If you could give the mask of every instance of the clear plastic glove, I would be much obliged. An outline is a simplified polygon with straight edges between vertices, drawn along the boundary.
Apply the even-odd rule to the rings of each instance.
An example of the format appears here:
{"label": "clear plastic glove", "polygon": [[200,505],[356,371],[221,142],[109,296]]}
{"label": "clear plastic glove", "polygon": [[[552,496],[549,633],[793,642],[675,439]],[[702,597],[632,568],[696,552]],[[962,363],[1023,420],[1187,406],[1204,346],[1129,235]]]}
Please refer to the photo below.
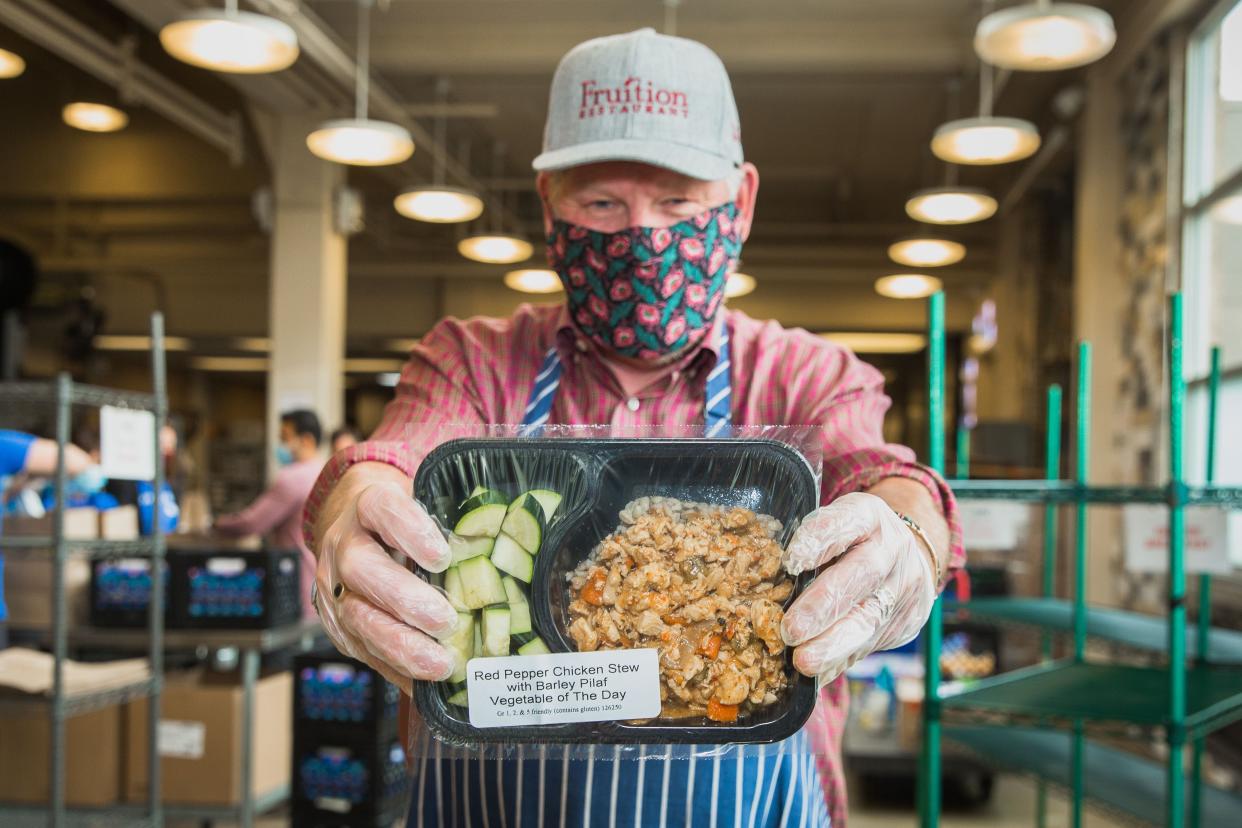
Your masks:
{"label": "clear plastic glove", "polygon": [[350,469],[337,485],[346,489],[334,492],[318,522],[326,528],[316,533],[316,608],[328,635],[340,651],[371,666],[409,694],[412,679],[444,680],[453,672],[456,657],[434,640],[451,634],[458,621],[457,613],[441,592],[391,558],[389,548],[431,572],[443,571],[451,561],[451,552],[437,525],[411,497],[406,487],[384,474],[359,466]]}
{"label": "clear plastic glove", "polygon": [[929,554],[915,534],[880,496],[853,492],[810,514],[794,535],[785,554],[785,567],[792,575],[828,565],[790,607],[781,624],[785,643],[796,647],[793,658],[794,666],[805,675],[817,676],[821,685],[831,681],[869,653],[899,646],[913,640],[925,622],[936,599],[935,579]]}

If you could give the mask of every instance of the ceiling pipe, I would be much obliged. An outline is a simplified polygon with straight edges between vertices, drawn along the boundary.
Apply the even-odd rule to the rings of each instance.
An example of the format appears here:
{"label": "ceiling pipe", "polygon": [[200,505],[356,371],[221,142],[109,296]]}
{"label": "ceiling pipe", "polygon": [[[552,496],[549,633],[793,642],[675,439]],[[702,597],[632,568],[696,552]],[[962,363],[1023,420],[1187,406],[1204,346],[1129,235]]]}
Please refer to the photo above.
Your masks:
{"label": "ceiling pipe", "polygon": [[244,155],[241,125],[237,112],[224,114],[136,59],[123,43],[114,44],[79,21],[51,4],[32,0],[6,0],[0,3],[0,23],[102,81],[118,89],[122,99],[145,105],[228,155],[233,164],[241,164]]}

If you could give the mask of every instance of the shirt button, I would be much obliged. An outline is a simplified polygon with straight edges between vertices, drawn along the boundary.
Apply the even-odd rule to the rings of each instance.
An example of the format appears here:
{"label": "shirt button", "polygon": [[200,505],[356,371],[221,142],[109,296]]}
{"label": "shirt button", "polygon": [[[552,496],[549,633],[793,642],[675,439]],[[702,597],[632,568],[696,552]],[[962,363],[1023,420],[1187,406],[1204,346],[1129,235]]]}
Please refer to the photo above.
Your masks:
{"label": "shirt button", "polygon": [[588,348],[589,347],[585,341],[581,339],[577,339],[575,343],[578,350],[583,353],[587,352]]}
{"label": "shirt button", "polygon": [[640,406],[640,402],[638,398],[632,397],[627,401],[626,406],[630,412],[637,412]]}

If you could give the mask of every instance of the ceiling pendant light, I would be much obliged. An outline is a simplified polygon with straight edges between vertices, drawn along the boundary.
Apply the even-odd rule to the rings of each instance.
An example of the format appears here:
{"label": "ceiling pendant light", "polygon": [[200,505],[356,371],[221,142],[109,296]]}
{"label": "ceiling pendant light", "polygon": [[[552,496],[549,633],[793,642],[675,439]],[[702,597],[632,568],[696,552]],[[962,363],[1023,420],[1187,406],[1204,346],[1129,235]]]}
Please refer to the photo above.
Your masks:
{"label": "ceiling pendant light", "polygon": [[940,159],[952,163],[970,165],[993,165],[1021,160],[1034,154],[1040,146],[1040,136],[1035,125],[1022,119],[993,116],[993,68],[988,64],[980,64],[980,99],[978,116],[950,121],[937,128],[931,142],[931,150]]}
{"label": "ceiling pendant light", "polygon": [[947,186],[922,190],[913,194],[905,205],[906,212],[914,220],[928,224],[953,225],[982,221],[994,215],[998,208],[997,200],[981,189],[965,187]]}
{"label": "ceiling pendant light", "polygon": [[0,49],[0,79],[10,79],[18,77],[25,71],[26,65],[25,61],[20,55],[4,49]]}
{"label": "ceiling pendant light", "polygon": [[992,12],[981,20],[977,27],[974,42],[975,51],[982,60],[1002,68],[1021,71],[1051,71],[1079,67],[1099,60],[1111,50],[1117,39],[1112,17],[1101,9],[1089,5],[1038,0],[1032,2]]}
{"label": "ceiling pendant light", "polygon": [[523,261],[531,257],[534,249],[529,242],[516,236],[505,234],[485,234],[472,236],[462,239],[458,244],[458,250],[464,257],[478,262],[490,264],[511,264]]}
{"label": "ceiling pendant light", "polygon": [[379,166],[401,163],[410,157],[416,149],[407,129],[395,123],[368,119],[367,114],[369,91],[369,32],[371,0],[359,0],[358,40],[356,70],[356,106],[355,117],[351,119],[336,119],[325,122],[307,137],[307,146],[313,154],[328,161],[357,166]]}
{"label": "ceiling pendant light", "polygon": [[238,11],[237,0],[226,0],[224,9],[202,9],[187,13],[162,28],[158,36],[164,49],[173,57],[187,64],[225,73],[255,74],[279,71],[292,66],[299,54],[297,35],[290,26],[272,17],[255,13]]}
{"label": "ceiling pendant light", "polygon": [[756,279],[752,276],[748,274],[739,272],[732,272],[728,277],[725,287],[725,298],[730,299],[747,295],[751,293],[756,289],[757,283]]}
{"label": "ceiling pendant light", "polygon": [[966,251],[965,246],[958,242],[929,235],[919,235],[898,240],[888,247],[888,256],[896,263],[912,267],[939,267],[958,263],[965,257]]}
{"label": "ceiling pendant light", "polygon": [[898,299],[915,299],[927,297],[943,289],[942,280],[937,277],[923,274],[905,273],[884,276],[877,279],[874,286],[877,293],[882,296]]}
{"label": "ceiling pendant light", "polygon": [[1220,222],[1238,225],[1242,225],[1242,195],[1234,195],[1222,199],[1211,208],[1210,214],[1213,219]]}
{"label": "ceiling pendant light", "polygon": [[520,292],[538,294],[549,294],[561,291],[563,286],[559,276],[555,271],[548,269],[520,269],[507,272],[504,278],[504,284],[511,289]]}
{"label": "ceiling pendant light", "polygon": [[[457,223],[471,221],[483,213],[484,203],[477,193],[467,189],[446,185],[445,180],[445,170],[442,156],[437,156],[433,161],[432,184],[410,187],[400,192],[394,200],[394,206],[398,213],[411,219],[433,223]],[[440,108],[436,121],[436,143],[442,153],[447,151],[447,126],[444,111],[447,104],[447,82],[441,78],[437,83],[437,97]]]}
{"label": "ceiling pendant light", "polygon": [[129,118],[125,112],[115,107],[100,103],[79,101],[67,104],[62,110],[62,118],[66,124],[77,129],[90,132],[103,133],[119,131],[128,124]]}

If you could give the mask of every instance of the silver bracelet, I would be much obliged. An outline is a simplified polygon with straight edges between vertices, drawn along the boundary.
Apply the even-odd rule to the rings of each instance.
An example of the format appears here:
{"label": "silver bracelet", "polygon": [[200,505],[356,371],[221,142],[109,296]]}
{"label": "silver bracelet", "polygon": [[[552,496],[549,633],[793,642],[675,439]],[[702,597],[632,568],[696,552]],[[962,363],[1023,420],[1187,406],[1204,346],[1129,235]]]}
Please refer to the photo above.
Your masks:
{"label": "silver bracelet", "polygon": [[940,560],[933,544],[923,528],[913,519],[894,509],[896,516],[905,523],[926,548],[932,560],[934,580],[938,588],[941,583],[941,577]]}

